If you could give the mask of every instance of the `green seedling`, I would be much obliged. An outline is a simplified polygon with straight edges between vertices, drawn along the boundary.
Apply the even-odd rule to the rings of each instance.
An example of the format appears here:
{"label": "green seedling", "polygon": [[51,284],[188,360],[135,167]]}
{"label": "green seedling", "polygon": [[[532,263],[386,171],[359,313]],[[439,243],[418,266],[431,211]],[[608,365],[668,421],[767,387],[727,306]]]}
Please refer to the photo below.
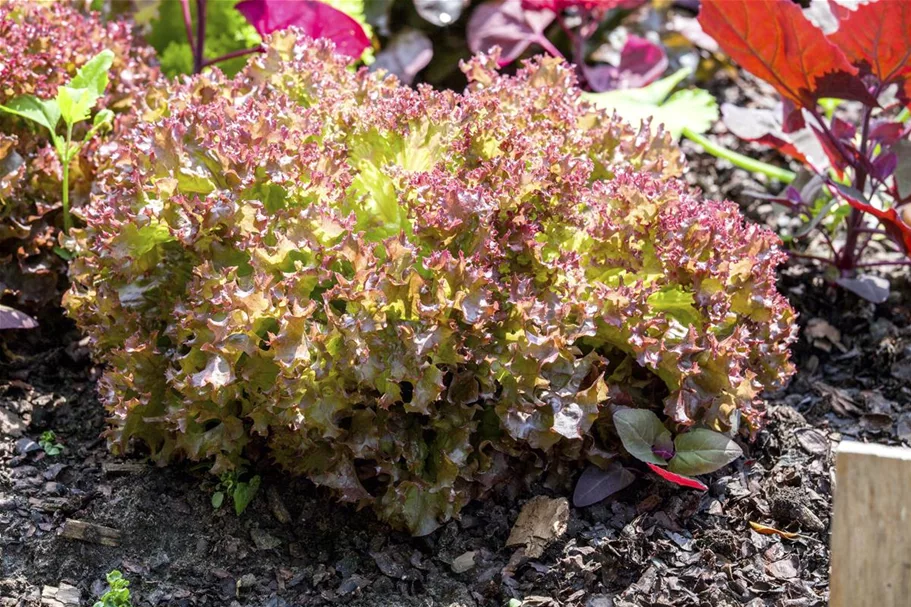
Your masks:
{"label": "green seedling", "polygon": [[[31,95],[26,95],[15,98],[6,105],[0,105],[0,110],[19,116],[46,128],[62,165],[62,199],[64,223],[64,229],[67,233],[72,227],[69,200],[69,173],[71,163],[85,144],[97,133],[110,128],[113,118],[113,111],[104,108],[95,114],[91,127],[80,141],[73,142],[73,130],[76,125],[89,119],[94,108],[108,84],[108,72],[113,63],[114,53],[105,49],[81,67],[74,78],[66,85],[59,87],[55,98],[43,100]],[[62,119],[65,126],[65,135],[57,135],[57,127]]]}
{"label": "green seedling", "polygon": [[42,433],[39,438],[39,445],[48,456],[56,456],[62,453],[65,448],[62,444],[58,443],[55,431],[49,430]]}
{"label": "green seedling", "polygon": [[93,607],[133,607],[130,600],[129,581],[124,578],[121,572],[116,569],[106,574],[106,579],[110,588],[94,603]]}
{"label": "green seedling", "polygon": [[234,504],[235,512],[239,516],[243,513],[249,504],[254,498],[261,484],[261,478],[257,475],[253,476],[249,481],[243,482],[239,480],[242,472],[233,471],[222,474],[215,493],[213,493],[211,502],[214,509],[219,509],[224,503],[226,497],[230,496]]}

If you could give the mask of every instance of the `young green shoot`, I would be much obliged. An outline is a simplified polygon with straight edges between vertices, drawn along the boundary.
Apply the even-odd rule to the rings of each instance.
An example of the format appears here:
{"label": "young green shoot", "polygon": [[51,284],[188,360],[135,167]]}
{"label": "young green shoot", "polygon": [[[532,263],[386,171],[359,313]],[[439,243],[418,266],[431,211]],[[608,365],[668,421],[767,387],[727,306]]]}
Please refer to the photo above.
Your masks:
{"label": "young green shoot", "polygon": [[239,516],[243,513],[249,504],[254,498],[261,484],[261,478],[257,475],[252,477],[249,481],[245,482],[239,480],[242,474],[241,472],[233,471],[222,474],[218,485],[214,494],[213,492],[211,503],[214,509],[219,509],[224,503],[226,496],[230,496],[234,504],[235,512]]}
{"label": "young green shoot", "polygon": [[110,588],[94,603],[93,607],[132,607],[129,588],[130,582],[123,577],[121,572],[116,569],[106,574],[106,579]]}
{"label": "young green shoot", "polygon": [[[6,105],[0,105],[0,110],[26,119],[47,129],[62,166],[62,198],[64,229],[67,234],[72,227],[69,196],[69,175],[71,163],[86,143],[99,132],[110,127],[114,115],[110,109],[102,109],[95,114],[91,127],[79,142],[73,142],[74,126],[91,118],[91,112],[108,85],[108,72],[113,63],[114,55],[110,50],[104,50],[90,60],[78,70],[76,76],[66,85],[59,87],[55,98],[43,100],[31,95],[20,96],[12,100]],[[65,135],[58,135],[57,129],[62,119],[65,127]]]}
{"label": "young green shoot", "polygon": [[57,438],[55,432],[51,430],[47,430],[42,433],[39,438],[39,445],[48,456],[58,456],[65,448],[63,445],[57,442]]}

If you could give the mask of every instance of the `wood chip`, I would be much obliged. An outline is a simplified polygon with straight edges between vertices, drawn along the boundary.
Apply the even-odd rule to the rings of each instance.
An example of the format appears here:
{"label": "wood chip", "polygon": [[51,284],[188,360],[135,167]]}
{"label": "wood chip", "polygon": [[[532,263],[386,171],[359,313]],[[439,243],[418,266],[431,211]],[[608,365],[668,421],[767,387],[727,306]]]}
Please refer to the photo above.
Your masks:
{"label": "wood chip", "polygon": [[4,407],[0,407],[0,435],[9,436],[15,438],[21,437],[26,429],[26,424],[17,414]]}
{"label": "wood chip", "polygon": [[804,450],[811,454],[824,454],[828,452],[830,445],[828,438],[821,432],[815,429],[809,428],[795,430],[795,434],[797,441]]}
{"label": "wood chip", "polygon": [[554,499],[543,496],[536,496],[527,502],[523,507],[506,543],[508,547],[525,546],[525,555],[531,558],[537,558],[541,556],[546,546],[554,539],[564,534],[567,529],[569,514],[569,505],[566,498],[560,498]]}
{"label": "wood chip", "polygon": [[793,579],[799,576],[799,562],[796,556],[793,555],[789,557],[772,563],[767,566],[767,572],[773,577],[784,580]]}
{"label": "wood chip", "polygon": [[81,603],[81,592],[78,588],[62,582],[58,587],[46,586],[42,587],[41,602],[42,607],[79,607]]}
{"label": "wood chip", "polygon": [[146,465],[141,463],[127,462],[103,462],[102,467],[105,476],[111,477],[128,475],[140,473],[147,469]]}
{"label": "wood chip", "polygon": [[121,532],[117,529],[96,524],[72,519],[67,519],[61,532],[61,536],[71,539],[75,539],[107,546],[118,546],[120,542]]}
{"label": "wood chip", "polygon": [[847,352],[846,347],[842,344],[840,331],[825,320],[820,318],[811,318],[807,324],[803,334],[815,347],[827,352],[831,352],[833,344],[842,352]]}
{"label": "wood chip", "polygon": [[796,533],[783,531],[773,527],[750,521],[749,523],[752,529],[761,534],[766,535],[776,535],[786,539],[794,539],[801,536]]}
{"label": "wood chip", "polygon": [[475,559],[476,551],[468,551],[457,557],[452,562],[451,567],[454,573],[459,574],[467,572],[475,567]]}
{"label": "wood chip", "polygon": [[270,485],[266,491],[267,501],[270,509],[273,515],[280,523],[285,524],[289,523],[291,520],[291,516],[275,486]]}
{"label": "wood chip", "polygon": [[47,497],[45,498],[29,498],[29,504],[32,509],[42,512],[49,513],[56,512],[63,509],[69,505],[69,499],[62,497]]}

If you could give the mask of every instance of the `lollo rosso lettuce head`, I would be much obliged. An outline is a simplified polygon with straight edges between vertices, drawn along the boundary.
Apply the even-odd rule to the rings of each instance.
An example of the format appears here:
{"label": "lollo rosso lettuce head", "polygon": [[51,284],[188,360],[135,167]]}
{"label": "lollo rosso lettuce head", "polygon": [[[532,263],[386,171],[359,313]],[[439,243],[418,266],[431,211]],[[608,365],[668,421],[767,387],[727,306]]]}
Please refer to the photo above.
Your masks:
{"label": "lollo rosso lettuce head", "polygon": [[[159,77],[152,50],[134,41],[128,24],[124,22],[104,22],[96,15],[86,15],[75,9],[75,3],[13,0],[0,3],[0,96],[0,105],[23,95],[52,98],[60,86],[68,82],[82,65],[103,50],[110,49],[115,55],[107,93],[100,103],[116,114],[112,137],[116,137],[136,116],[145,93]],[[52,249],[57,243],[57,227],[60,222],[62,168],[47,134],[21,118],[0,111],[0,300],[34,309],[59,297],[66,275],[66,264]],[[101,149],[106,137],[97,137],[71,164],[71,196],[76,207],[87,201],[93,179],[106,153]]]}
{"label": "lollo rosso lettuce head", "polygon": [[341,499],[371,506],[385,519],[416,534],[428,533],[498,481],[522,471],[607,461],[621,450],[609,412],[618,405],[655,409],[672,426],[756,430],[764,419],[758,391],[783,384],[792,370],[787,358],[794,313],[775,288],[774,267],[784,259],[771,232],[745,223],[734,204],[703,201],[674,178],[682,169],[681,155],[662,131],[635,130],[581,101],[571,68],[554,59],[531,60],[514,78],[495,73],[495,57],[478,57],[463,67],[471,82],[464,94],[400,86],[394,79],[350,70],[328,43],[301,41],[284,32],[233,81],[213,72],[176,87],[160,115],[117,143],[114,160],[86,214],[87,225],[65,304],[91,339],[97,358],[108,365],[99,389],[110,414],[109,440],[117,451],[139,438],[160,462],[177,458],[210,459],[217,474],[260,454],[335,491]]}

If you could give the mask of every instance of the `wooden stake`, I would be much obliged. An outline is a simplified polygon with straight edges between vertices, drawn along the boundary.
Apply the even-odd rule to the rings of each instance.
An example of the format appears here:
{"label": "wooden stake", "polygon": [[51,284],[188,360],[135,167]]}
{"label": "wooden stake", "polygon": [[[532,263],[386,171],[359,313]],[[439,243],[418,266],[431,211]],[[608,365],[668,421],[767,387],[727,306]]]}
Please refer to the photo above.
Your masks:
{"label": "wooden stake", "polygon": [[846,441],[841,443],[837,451],[834,517],[831,541],[831,564],[830,607],[906,607],[911,604],[911,449]]}
{"label": "wooden stake", "polygon": [[65,521],[61,532],[61,536],[71,539],[75,539],[107,546],[118,546],[120,542],[120,530],[113,528],[99,525],[92,523],[71,519]]}

